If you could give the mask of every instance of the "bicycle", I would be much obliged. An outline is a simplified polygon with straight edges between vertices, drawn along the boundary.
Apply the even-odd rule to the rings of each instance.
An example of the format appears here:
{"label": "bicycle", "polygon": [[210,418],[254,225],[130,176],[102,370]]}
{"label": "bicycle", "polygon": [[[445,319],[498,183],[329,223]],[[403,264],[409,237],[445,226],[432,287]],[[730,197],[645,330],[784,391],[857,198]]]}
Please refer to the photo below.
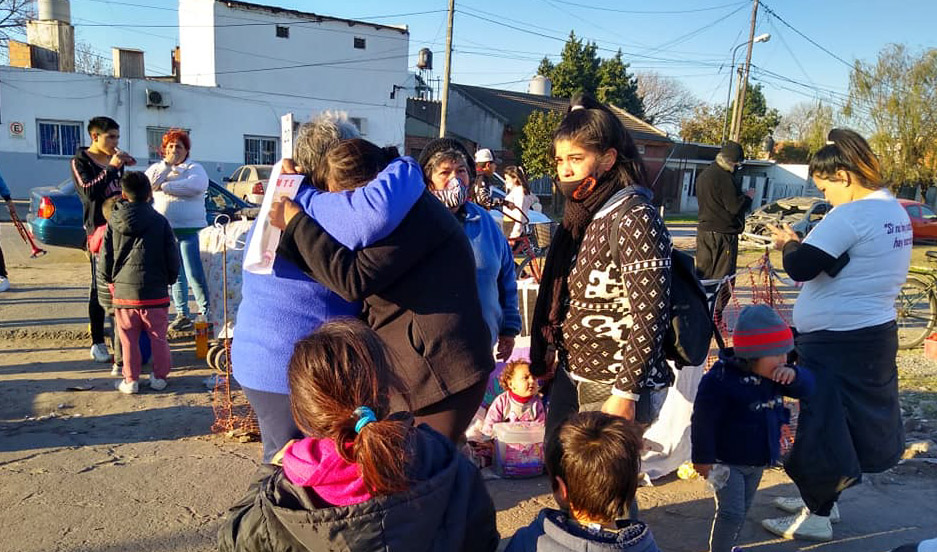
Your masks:
{"label": "bicycle", "polygon": [[[918,346],[937,329],[937,267],[911,266],[908,277],[903,285],[895,302],[897,317],[899,349],[910,349]],[[937,264],[937,251],[927,251],[925,255],[928,262]]]}
{"label": "bicycle", "polygon": [[[541,280],[546,248],[538,247],[537,238],[530,229],[529,218],[511,202],[503,200],[492,204],[492,208],[501,211],[504,220],[521,223],[528,230],[516,238],[507,238],[514,254],[516,275],[518,279],[525,277],[524,275],[529,273],[538,284]],[[504,212],[505,205],[521,215],[521,221]],[[550,235],[548,228],[547,240]]]}

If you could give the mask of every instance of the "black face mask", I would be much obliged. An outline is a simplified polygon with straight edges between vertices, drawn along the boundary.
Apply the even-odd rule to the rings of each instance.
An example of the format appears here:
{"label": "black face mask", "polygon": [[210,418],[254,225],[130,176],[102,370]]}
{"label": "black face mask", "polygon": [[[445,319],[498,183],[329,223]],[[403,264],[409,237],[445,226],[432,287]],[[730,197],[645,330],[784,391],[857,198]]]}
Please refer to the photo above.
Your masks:
{"label": "black face mask", "polygon": [[581,201],[589,197],[599,183],[595,176],[591,175],[583,179],[575,181],[557,182],[557,186],[561,193],[568,199],[572,201]]}

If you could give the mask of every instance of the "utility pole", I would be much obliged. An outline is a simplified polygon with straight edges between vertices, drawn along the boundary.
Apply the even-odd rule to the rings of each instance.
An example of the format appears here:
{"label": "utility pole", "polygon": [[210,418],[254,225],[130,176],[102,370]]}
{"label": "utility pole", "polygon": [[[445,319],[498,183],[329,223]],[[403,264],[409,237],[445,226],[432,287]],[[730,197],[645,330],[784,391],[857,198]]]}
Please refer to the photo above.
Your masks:
{"label": "utility pole", "polygon": [[759,4],[759,0],[754,0],[751,19],[750,32],[744,69],[740,76],[740,84],[738,88],[738,94],[736,98],[731,135],[731,140],[738,142],[741,130],[741,124],[743,116],[744,105],[744,101],[747,89],[752,51],[754,40],[757,12]]}
{"label": "utility pole", "polygon": [[444,77],[443,88],[441,96],[441,108],[439,137],[442,138],[446,136],[447,114],[451,68],[452,38],[454,14],[454,6],[455,0],[449,0],[447,37],[446,41],[445,58]]}

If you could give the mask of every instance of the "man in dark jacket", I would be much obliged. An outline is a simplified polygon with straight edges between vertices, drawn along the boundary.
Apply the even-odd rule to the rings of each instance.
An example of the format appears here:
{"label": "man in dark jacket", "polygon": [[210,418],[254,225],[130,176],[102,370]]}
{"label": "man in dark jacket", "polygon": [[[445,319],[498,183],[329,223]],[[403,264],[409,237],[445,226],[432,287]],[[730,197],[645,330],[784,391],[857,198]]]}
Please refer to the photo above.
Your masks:
{"label": "man in dark jacket", "polygon": [[[111,118],[102,116],[91,119],[88,126],[92,146],[85,148],[79,148],[71,162],[72,177],[83,208],[83,222],[86,233],[90,238],[96,228],[106,223],[102,210],[103,202],[110,197],[121,194],[120,179],[125,165],[130,166],[136,163],[130,155],[120,151],[117,147],[119,140],[119,125]],[[98,362],[111,362],[104,339],[104,323],[105,313],[98,300],[96,276],[97,255],[90,255],[92,279],[89,297],[89,319],[92,337],[91,358]]]}
{"label": "man in dark jacket", "polygon": [[732,175],[743,160],[743,148],[736,142],[728,141],[722,148],[715,161],[701,173],[697,180],[696,187],[699,208],[698,217],[696,261],[697,271],[701,279],[720,279],[735,272],[738,252],[738,237],[744,226],[744,215],[751,205],[752,199],[750,193],[742,194]]}
{"label": "man in dark jacket", "polygon": [[120,341],[123,351],[123,380],[117,383],[118,390],[126,394],[136,393],[142,364],[139,343],[140,332],[144,331],[149,335],[152,348],[153,372],[149,380],[151,389],[162,390],[167,386],[166,378],[171,368],[171,356],[167,340],[169,296],[168,288],[178,277],[179,262],[178,249],[171,226],[150,204],[151,190],[148,178],[142,172],[132,172],[122,177],[122,194],[127,201],[118,202],[110,218],[110,222],[102,245],[100,276],[110,287]]}

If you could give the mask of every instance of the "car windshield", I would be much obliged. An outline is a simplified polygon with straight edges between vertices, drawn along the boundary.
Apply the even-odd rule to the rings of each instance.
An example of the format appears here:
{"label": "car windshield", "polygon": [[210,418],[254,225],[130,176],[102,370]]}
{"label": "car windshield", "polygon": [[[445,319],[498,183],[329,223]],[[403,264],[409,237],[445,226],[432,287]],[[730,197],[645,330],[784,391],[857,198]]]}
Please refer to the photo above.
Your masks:
{"label": "car windshield", "polygon": [[264,180],[269,180],[271,173],[271,167],[257,167],[258,178]]}

